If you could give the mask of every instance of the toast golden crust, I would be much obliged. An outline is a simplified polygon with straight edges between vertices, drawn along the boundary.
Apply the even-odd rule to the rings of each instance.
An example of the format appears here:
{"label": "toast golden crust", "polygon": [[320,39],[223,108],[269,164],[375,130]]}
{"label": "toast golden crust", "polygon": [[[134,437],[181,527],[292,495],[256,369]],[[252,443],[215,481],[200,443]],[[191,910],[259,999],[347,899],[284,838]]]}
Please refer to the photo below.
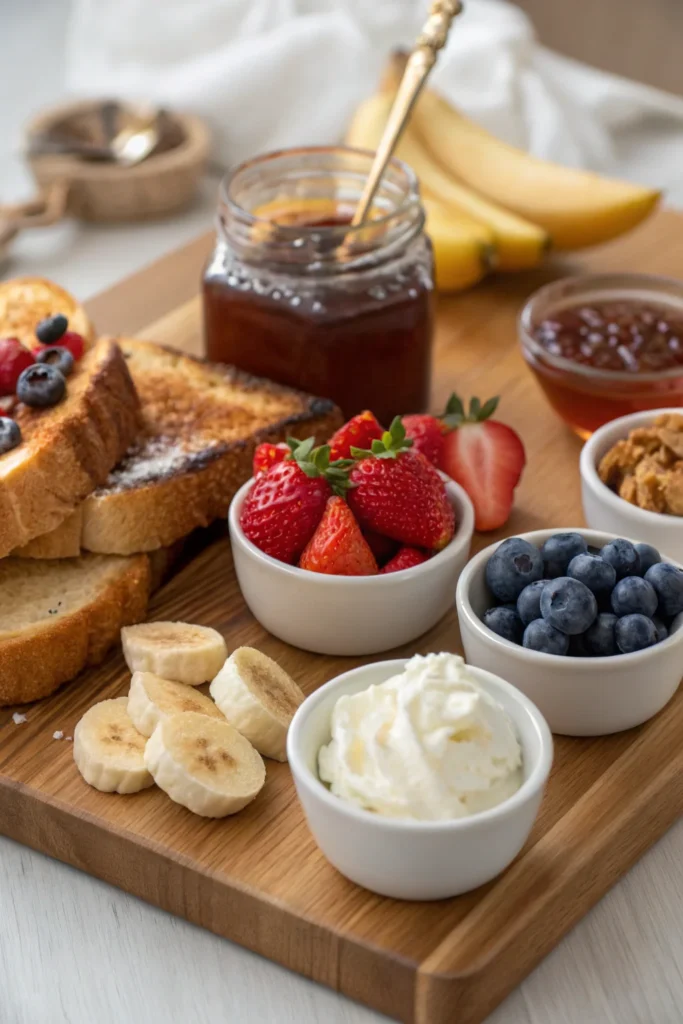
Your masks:
{"label": "toast golden crust", "polygon": [[102,340],[94,345],[77,365],[69,379],[67,397],[58,405],[48,409],[34,410],[19,404],[13,414],[22,429],[23,444],[0,457],[0,558],[60,525],[94,489],[105,481],[110,470],[129,447],[139,428],[139,401],[125,360],[117,345],[112,340]]}
{"label": "toast golden crust", "polygon": [[25,277],[10,280],[0,284],[0,337],[16,337],[29,348],[33,348],[37,343],[35,328],[39,322],[49,316],[60,313],[68,317],[70,330],[80,334],[86,342],[93,342],[95,335],[94,328],[83,308],[71,295],[59,286],[46,279],[37,277]]}
{"label": "toast golden crust", "polygon": [[93,551],[120,554],[155,550],[226,514],[232,495],[250,477],[253,451],[263,441],[278,442],[291,435],[303,438],[312,435],[322,443],[341,422],[341,414],[334,404],[245,374],[233,367],[210,364],[162,346],[122,338],[118,341],[127,359],[141,400],[143,429],[134,447],[109,476],[105,486],[96,490],[83,504],[83,548]]}
{"label": "toast golden crust", "polygon": [[[43,562],[34,566],[35,571],[45,575],[55,591],[47,603],[54,602],[55,607],[33,613],[34,621],[28,610],[23,628],[16,624],[8,631],[0,632],[0,706],[31,702],[49,695],[88,666],[99,663],[119,637],[121,626],[138,623],[145,618],[150,588],[150,569],[148,557],[140,555],[124,559],[108,559],[87,555],[71,562],[97,573],[98,580],[81,604],[63,615],[59,613],[59,580],[66,562]],[[26,580],[28,562],[8,558],[0,564],[0,587],[12,590],[12,580]]]}

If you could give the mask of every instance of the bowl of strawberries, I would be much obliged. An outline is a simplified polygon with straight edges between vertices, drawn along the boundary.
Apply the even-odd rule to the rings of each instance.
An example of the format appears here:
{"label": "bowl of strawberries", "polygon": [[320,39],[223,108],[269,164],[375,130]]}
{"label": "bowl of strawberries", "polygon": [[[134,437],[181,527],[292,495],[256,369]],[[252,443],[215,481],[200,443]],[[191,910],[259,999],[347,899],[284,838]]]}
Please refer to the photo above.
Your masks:
{"label": "bowl of strawberries", "polygon": [[474,527],[474,509],[465,489],[442,473],[412,442],[399,416],[385,431],[370,412],[364,412],[340,428],[327,444],[316,447],[312,438],[258,446],[254,458],[254,476],[235,494],[228,516],[235,570],[244,598],[252,613],[269,632],[294,646],[328,655],[364,655],[382,652],[409,642],[429,630],[453,605],[456,582],[467,560]]}

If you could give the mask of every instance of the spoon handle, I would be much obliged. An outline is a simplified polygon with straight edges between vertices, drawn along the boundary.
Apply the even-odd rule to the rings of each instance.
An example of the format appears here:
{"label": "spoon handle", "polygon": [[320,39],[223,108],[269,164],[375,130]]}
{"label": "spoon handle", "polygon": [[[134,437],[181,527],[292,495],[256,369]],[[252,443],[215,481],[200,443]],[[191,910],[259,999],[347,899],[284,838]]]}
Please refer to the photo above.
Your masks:
{"label": "spoon handle", "polygon": [[369,175],[351,224],[356,227],[365,220],[385,170],[427,77],[436,61],[439,50],[445,45],[452,22],[462,9],[461,0],[433,0],[428,18],[409,58],[372,165]]}

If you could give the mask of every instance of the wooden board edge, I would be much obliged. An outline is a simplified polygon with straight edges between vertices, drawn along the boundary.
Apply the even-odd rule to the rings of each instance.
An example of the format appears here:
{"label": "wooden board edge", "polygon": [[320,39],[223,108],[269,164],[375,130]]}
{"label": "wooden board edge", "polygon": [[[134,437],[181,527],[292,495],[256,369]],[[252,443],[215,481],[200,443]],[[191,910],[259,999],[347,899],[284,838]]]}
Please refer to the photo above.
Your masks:
{"label": "wooden board edge", "polygon": [[[500,919],[501,893],[497,885],[418,967],[414,1024],[451,1024],[456,1010],[458,1024],[480,1024],[602,897],[683,814],[683,749],[680,745],[683,714],[660,718],[658,735],[644,737],[632,745],[570,810],[523,856],[502,876],[499,883],[515,893],[506,921]],[[647,765],[648,776],[628,790],[628,800],[624,800],[624,776],[635,773],[639,760]],[[543,881],[550,860],[560,865],[559,878],[544,892]],[[603,811],[609,806],[619,806],[621,812],[606,822]],[[471,948],[489,950],[479,961],[466,954]],[[585,845],[586,825],[592,822],[591,841]],[[539,902],[542,906],[542,920],[539,920]]]}
{"label": "wooden board edge", "polygon": [[210,899],[201,893],[203,874],[192,864],[122,829],[107,829],[86,813],[77,813],[53,798],[49,801],[36,789],[0,778],[0,831],[2,835],[78,869],[170,913],[183,918],[393,1019],[406,1020],[406,1008],[414,1005],[416,964],[367,944],[352,940],[243,887],[227,885],[213,875]]}
{"label": "wooden board edge", "polygon": [[201,272],[214,243],[215,232],[211,229],[134,272],[85,302],[84,306],[99,334],[135,335],[153,322],[164,318],[171,310],[196,297],[200,289]]}

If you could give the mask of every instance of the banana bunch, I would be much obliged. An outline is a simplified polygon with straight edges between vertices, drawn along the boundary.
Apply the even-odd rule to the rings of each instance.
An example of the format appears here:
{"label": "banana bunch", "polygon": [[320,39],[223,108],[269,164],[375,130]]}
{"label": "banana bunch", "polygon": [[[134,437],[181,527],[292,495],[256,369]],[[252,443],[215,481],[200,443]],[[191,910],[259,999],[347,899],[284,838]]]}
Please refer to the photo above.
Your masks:
{"label": "banana bunch", "polygon": [[[444,291],[460,290],[476,283],[494,268],[505,271],[529,269],[539,265],[550,247],[568,250],[596,245],[614,238],[640,223],[655,207],[661,195],[658,191],[542,161],[501,141],[467,119],[438,94],[428,89],[422,91],[395,154],[413,168],[420,182],[426,213],[426,229],[431,238],[435,254],[437,287]],[[393,55],[378,93],[365,100],[356,111],[346,137],[347,145],[375,151],[382,135],[405,64],[405,54]]]}

